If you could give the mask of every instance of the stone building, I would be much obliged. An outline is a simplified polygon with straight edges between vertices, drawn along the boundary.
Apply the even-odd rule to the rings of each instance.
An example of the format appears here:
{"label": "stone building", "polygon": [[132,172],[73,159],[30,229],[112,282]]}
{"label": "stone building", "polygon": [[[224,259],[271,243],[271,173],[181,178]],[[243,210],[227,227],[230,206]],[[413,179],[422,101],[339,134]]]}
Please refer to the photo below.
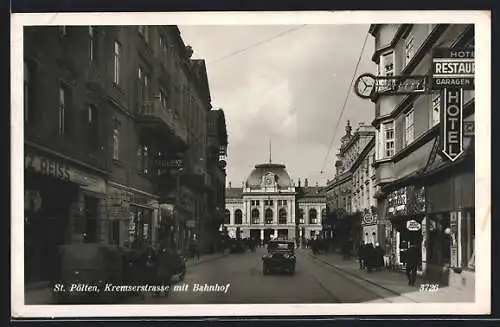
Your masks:
{"label": "stone building", "polygon": [[[381,188],[377,195],[378,216],[391,223],[386,235],[390,241],[395,263],[404,267],[406,250],[409,243],[417,244],[421,257],[419,270],[429,278],[435,278],[442,283],[469,287],[474,284],[474,202],[474,137],[472,132],[463,138],[464,154],[452,163],[441,156],[439,135],[441,110],[439,91],[421,94],[376,96],[371,100],[376,103],[374,125],[378,130],[376,141],[375,182]],[[429,75],[432,71],[432,50],[437,47],[464,48],[474,48],[474,25],[422,24],[380,24],[370,26],[370,33],[375,37],[375,51],[372,58],[378,67],[378,76],[404,75]],[[465,91],[463,97],[464,104],[463,117],[465,122],[474,122],[474,91]]]}
{"label": "stone building", "polygon": [[224,224],[228,231],[230,237],[236,237],[238,232],[243,239],[248,237],[261,240],[265,242],[273,238],[300,239],[310,239],[321,232],[321,214],[325,212],[326,205],[322,188],[318,186],[309,188],[308,184],[296,186],[286,170],[286,165],[272,163],[271,162],[256,165],[242,186],[235,188],[230,184],[226,191],[225,219]]}

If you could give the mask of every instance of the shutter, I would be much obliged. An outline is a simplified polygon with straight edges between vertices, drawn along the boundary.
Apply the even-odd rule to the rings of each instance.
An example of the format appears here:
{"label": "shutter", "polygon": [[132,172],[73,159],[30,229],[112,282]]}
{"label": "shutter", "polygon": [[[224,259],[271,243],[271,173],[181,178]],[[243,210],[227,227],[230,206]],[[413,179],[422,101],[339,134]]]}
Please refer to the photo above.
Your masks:
{"label": "shutter", "polygon": [[394,122],[395,128],[395,153],[397,153],[403,148],[404,144],[404,133],[405,135],[404,126],[404,120],[405,116],[406,115],[403,114],[399,115],[395,120],[395,124]]}

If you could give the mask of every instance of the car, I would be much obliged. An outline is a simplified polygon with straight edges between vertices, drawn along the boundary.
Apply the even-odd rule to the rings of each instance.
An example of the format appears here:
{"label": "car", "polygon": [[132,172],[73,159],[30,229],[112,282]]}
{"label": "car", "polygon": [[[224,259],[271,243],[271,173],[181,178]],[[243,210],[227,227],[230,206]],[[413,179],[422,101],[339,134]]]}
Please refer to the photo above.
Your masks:
{"label": "car", "polygon": [[283,272],[287,272],[292,275],[295,273],[296,260],[295,253],[295,244],[293,241],[283,240],[272,240],[268,242],[267,249],[268,253],[262,257],[263,267],[263,274],[266,275],[278,271]]}

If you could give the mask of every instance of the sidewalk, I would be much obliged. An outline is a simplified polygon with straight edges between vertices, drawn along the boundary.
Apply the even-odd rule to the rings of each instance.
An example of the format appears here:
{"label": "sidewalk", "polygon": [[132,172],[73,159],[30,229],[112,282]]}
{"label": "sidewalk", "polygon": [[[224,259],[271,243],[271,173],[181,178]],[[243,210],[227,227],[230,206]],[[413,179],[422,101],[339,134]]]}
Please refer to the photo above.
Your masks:
{"label": "sidewalk", "polygon": [[442,287],[437,291],[433,292],[429,291],[420,291],[420,284],[424,284],[427,282],[418,276],[416,286],[409,286],[407,279],[405,274],[398,272],[393,272],[385,270],[368,273],[366,270],[359,269],[359,264],[357,259],[343,260],[341,254],[332,253],[327,254],[310,255],[326,264],[343,273],[380,287],[381,294],[394,293],[393,301],[399,298],[405,298],[415,302],[427,302],[431,303],[435,302],[439,303],[448,302],[474,302],[474,293],[451,287]]}
{"label": "sidewalk", "polygon": [[202,263],[218,259],[219,258],[223,257],[229,254],[228,251],[223,251],[225,252],[221,252],[210,254],[201,254],[199,259],[196,258],[186,259],[186,266],[187,268],[195,266]]}

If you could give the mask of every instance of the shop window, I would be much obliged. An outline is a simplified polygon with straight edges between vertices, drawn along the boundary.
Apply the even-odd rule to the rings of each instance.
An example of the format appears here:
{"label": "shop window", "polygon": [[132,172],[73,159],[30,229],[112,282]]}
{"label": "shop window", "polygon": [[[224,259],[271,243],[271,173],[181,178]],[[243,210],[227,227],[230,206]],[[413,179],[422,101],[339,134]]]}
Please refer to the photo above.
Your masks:
{"label": "shop window", "polygon": [[433,94],[432,95],[432,110],[431,119],[432,119],[431,123],[431,127],[435,126],[435,125],[439,124],[440,120],[440,99],[441,101],[440,93],[438,92]]}
{"label": "shop window", "polygon": [[279,219],[278,223],[281,224],[286,224],[287,222],[287,213],[286,209],[282,208],[279,211]]}
{"label": "shop window", "polygon": [[235,220],[235,224],[240,225],[243,223],[242,220],[242,211],[240,209],[236,209],[234,214]]}
{"label": "shop window", "polygon": [[119,85],[120,84],[121,74],[121,68],[122,50],[121,45],[118,41],[114,41],[114,56],[113,60],[114,68],[113,81],[115,85]]}
{"label": "shop window", "polygon": [[408,145],[413,142],[414,138],[414,112],[413,105],[410,110],[405,114],[405,120],[404,124],[405,128],[405,144]]}
{"label": "shop window", "polygon": [[473,209],[469,211],[465,211],[462,213],[461,226],[461,264],[463,268],[475,269],[475,213]]}
{"label": "shop window", "polygon": [[252,224],[259,224],[260,222],[260,211],[256,208],[252,210],[251,214]]}
{"label": "shop window", "polygon": [[110,220],[109,233],[109,243],[113,245],[119,245],[120,243],[120,221],[115,219],[116,220]]}
{"label": "shop window", "polygon": [[226,225],[230,224],[230,211],[227,209],[225,209],[224,214],[224,224]]}

